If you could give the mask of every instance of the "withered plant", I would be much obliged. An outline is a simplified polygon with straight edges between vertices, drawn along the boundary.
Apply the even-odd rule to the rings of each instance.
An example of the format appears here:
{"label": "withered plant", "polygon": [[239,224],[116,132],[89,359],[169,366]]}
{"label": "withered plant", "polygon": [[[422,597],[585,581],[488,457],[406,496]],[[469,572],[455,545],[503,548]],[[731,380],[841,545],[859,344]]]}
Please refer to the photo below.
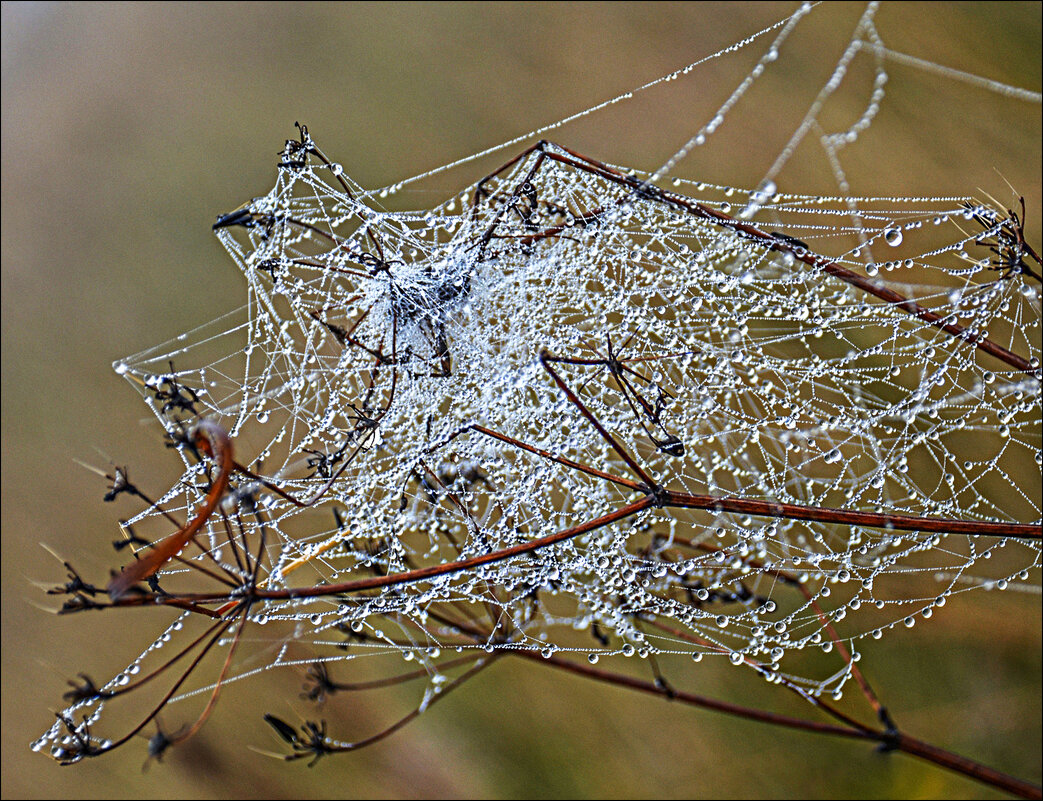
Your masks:
{"label": "withered plant", "polygon": [[[248,282],[246,306],[191,334],[118,362],[114,368],[142,393],[185,466],[179,482],[155,499],[132,467],[112,467],[106,500],[135,499],[117,548],[125,564],[106,580],[83,575],[68,561],[66,583],[54,588],[66,615],[148,608],[165,622],[159,636],[120,674],[100,684],[86,667],[65,695],[68,706],[34,746],[65,765],[111,752],[144,735],[154,758],[199,732],[228,682],[281,667],[291,697],[303,710],[332,696],[415,682],[418,702],[377,730],[351,740],[316,710],[291,723],[275,708],[263,715],[287,760],[309,763],[380,742],[503,658],[534,662],[590,679],[771,725],[866,741],[880,750],[908,754],[1020,796],[1040,798],[1040,788],[915,737],[874,690],[861,652],[866,641],[921,624],[959,592],[1040,585],[1041,257],[1025,235],[1026,204],[968,197],[857,197],[847,190],[837,153],[871,121],[886,82],[870,4],[852,41],[879,61],[872,98],[850,131],[820,136],[843,191],[836,197],[780,192],[772,174],[753,190],[680,180],[670,170],[720,124],[712,121],[658,171],[627,170],[542,139],[448,201],[418,212],[389,209],[402,185],[367,192],[317,146],[303,124],[280,154],[275,188],[218,218],[213,228]],[[696,693],[701,660],[725,660],[807,703],[803,718]],[[770,64],[804,6],[785,23],[757,68]],[[115,734],[104,730],[117,704],[135,717]],[[180,728],[165,728],[193,698],[202,709]]]}

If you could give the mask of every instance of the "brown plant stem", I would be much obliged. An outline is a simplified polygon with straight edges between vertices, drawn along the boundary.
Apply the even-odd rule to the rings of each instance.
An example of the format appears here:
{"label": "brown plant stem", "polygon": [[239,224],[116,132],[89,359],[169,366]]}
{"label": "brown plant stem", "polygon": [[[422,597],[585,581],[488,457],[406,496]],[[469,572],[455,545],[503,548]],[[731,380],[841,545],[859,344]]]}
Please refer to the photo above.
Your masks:
{"label": "brown plant stem", "polygon": [[1043,799],[1043,789],[1036,785],[1001,772],[970,759],[898,732],[875,729],[855,723],[849,726],[821,723],[742,706],[700,695],[660,687],[654,683],[607,671],[554,656],[546,657],[534,652],[518,650],[509,653],[594,680],[651,694],[690,705],[746,719],[799,730],[878,742],[883,749],[901,751],[951,771],[1026,799]]}
{"label": "brown plant stem", "polygon": [[[549,142],[542,140],[478,183],[480,192],[485,182],[535,151],[540,155],[526,180],[531,181],[538,167],[550,160],[584,171],[629,188],[636,197],[653,200],[684,210],[694,216],[735,232],[772,250],[788,253],[797,260],[855,287],[911,315],[1023,372],[1034,373],[1039,369],[1024,358],[950,320],[948,316],[937,314],[885,285],[882,281],[858,274],[842,266],[832,259],[813,253],[809,249],[771,235],[755,226],[691,199],[662,189],[558,144],[552,145],[569,155],[563,155],[547,149]],[[520,243],[527,245],[545,238],[557,236],[567,230],[567,226],[556,225],[522,238]],[[606,208],[600,208],[583,217],[579,222],[594,221]],[[491,238],[492,228],[485,238]]]}
{"label": "brown plant stem", "polygon": [[[256,589],[250,595],[251,600],[280,600],[329,596],[412,583],[461,572],[539,550],[655,507],[689,508],[728,512],[748,513],[783,518],[852,525],[861,525],[907,531],[924,531],[1018,538],[1034,540],[1043,539],[1043,525],[953,520],[849,511],[823,507],[808,507],[774,502],[692,495],[662,490],[659,494],[649,494],[614,511],[573,527],[527,542],[457,561],[339,583],[279,590]],[[175,605],[186,608],[185,603],[203,603],[229,600],[226,593],[185,593],[171,597],[144,592],[131,596],[114,598],[112,606]]]}
{"label": "brown plant stem", "polygon": [[212,421],[201,420],[196,425],[193,437],[196,446],[215,457],[219,463],[218,477],[213,481],[203,506],[194,518],[179,531],[159,545],[147,555],[126,568],[109,583],[107,590],[113,600],[119,599],[134,585],[151,576],[167,562],[177,555],[202,527],[220,502],[227,487],[234,463],[230,438],[222,428]]}

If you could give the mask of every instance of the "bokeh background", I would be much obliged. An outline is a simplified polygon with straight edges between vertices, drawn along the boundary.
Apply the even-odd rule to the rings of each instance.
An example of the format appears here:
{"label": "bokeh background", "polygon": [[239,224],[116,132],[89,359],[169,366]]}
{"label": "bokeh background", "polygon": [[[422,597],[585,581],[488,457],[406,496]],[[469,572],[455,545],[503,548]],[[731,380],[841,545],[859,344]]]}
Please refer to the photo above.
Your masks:
{"label": "bokeh background", "polygon": [[[119,561],[108,546],[128,508],[101,503],[104,481],[74,462],[131,464],[134,480],[156,494],[181,472],[140,398],[111,371],[110,362],[208,321],[243,302],[243,282],[209,230],[215,216],[270,188],[281,143],[306,121],[320,146],[365,187],[384,186],[551,123],[732,44],[793,11],[793,3],[571,4],[103,4],[3,3],[2,14],[2,793],[4,797],[549,797],[553,796],[990,797],[996,793],[903,756],[878,754],[866,746],[735,721],[505,660],[381,745],[316,766],[285,765],[250,750],[279,748],[260,715],[273,710],[292,720],[302,677],[279,673],[231,686],[204,732],[145,771],[146,740],[98,760],[62,769],[27,746],[51,721],[67,679],[82,669],[101,679],[123,667],[155,634],[147,613],[54,617],[35,581],[60,584],[64,570],[39,544],[45,543],[99,580]],[[1041,781],[1039,596],[976,592],[953,601],[928,624],[865,646],[864,666],[903,729],[1033,781]],[[1009,201],[1008,181],[1027,198],[1030,236],[1038,246],[1041,214],[1040,108],[895,64],[878,121],[843,158],[856,193],[959,195],[982,190]],[[740,186],[756,186],[825,80],[864,7],[839,2],[816,10],[798,29],[779,60],[706,146],[681,163],[678,175]],[[876,18],[883,38],[894,49],[1039,92],[1042,6],[1038,3],[885,4]],[[593,157],[642,168],[656,168],[699,128],[746,74],[766,45],[761,44],[553,133],[552,138]],[[370,733],[402,712],[413,696],[408,691],[340,698],[322,713],[338,732]],[[702,665],[690,688],[723,698],[801,712],[742,672]],[[784,190],[834,193],[832,178],[816,144],[800,148],[778,180]],[[433,203],[481,177],[512,153],[506,152],[427,181],[411,199]],[[854,68],[849,91],[821,117],[827,126],[849,124],[862,109],[870,72]],[[176,706],[164,721],[180,726]]]}

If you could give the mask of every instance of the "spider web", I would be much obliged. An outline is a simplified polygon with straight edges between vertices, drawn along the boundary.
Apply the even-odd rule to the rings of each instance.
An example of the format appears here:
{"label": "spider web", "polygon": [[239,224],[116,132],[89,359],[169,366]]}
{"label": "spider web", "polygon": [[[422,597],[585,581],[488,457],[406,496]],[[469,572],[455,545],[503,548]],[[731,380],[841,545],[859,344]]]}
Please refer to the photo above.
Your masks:
{"label": "spider web", "polygon": [[[1002,205],[972,197],[861,197],[850,193],[836,155],[870,124],[886,81],[884,49],[867,13],[837,69],[863,50],[876,59],[877,79],[862,116],[849,130],[821,135],[840,187],[835,197],[780,192],[773,180],[800,137],[818,124],[825,92],[761,186],[741,188],[667,178],[774,59],[803,9],[775,29],[776,41],[716,117],[660,169],[647,172],[588,160],[554,144],[539,147],[430,210],[395,212],[382,203],[410,182],[370,192],[357,185],[302,132],[287,144],[272,191],[219,220],[216,232],[247,283],[247,304],[208,325],[115,364],[175,439],[199,417],[217,421],[229,431],[237,458],[258,480],[237,477],[232,496],[260,511],[238,517],[243,541],[267,543],[258,585],[271,590],[311,587],[443,565],[517,547],[515,556],[369,592],[275,599],[256,604],[247,636],[258,647],[232,669],[238,678],[279,666],[377,657],[416,660],[430,676],[422,707],[448,682],[457,653],[514,649],[613,657],[723,657],[809,695],[841,694],[852,668],[828,652],[930,617],[953,594],[981,587],[1039,591],[1039,540],[896,528],[888,522],[839,524],[763,512],[763,504],[995,524],[1040,524],[1040,285],[1008,261],[1015,223]],[[621,510],[650,486],[668,493],[762,503],[747,513],[721,506],[649,508],[531,550],[523,547]],[[210,490],[208,470],[184,449],[185,475],[157,504],[189,518]],[[191,622],[185,614],[108,687],[126,684]],[[445,623],[448,609],[489,620],[484,641]],[[205,532],[217,559],[230,560],[229,531],[216,519]],[[136,532],[170,530],[154,507],[127,522]],[[184,565],[163,571],[163,587],[200,582]],[[1016,357],[1013,364],[981,349],[985,340]],[[879,293],[915,300],[919,314]],[[57,725],[36,746],[62,738]],[[1020,89],[990,86],[1016,99]]]}

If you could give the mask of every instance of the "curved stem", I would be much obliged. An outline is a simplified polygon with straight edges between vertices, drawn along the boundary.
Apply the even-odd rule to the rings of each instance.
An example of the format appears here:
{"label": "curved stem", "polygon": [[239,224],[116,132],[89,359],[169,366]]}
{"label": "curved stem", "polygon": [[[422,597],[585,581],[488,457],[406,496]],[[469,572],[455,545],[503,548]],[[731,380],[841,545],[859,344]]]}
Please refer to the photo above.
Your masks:
{"label": "curved stem", "polygon": [[207,420],[201,420],[195,426],[194,437],[196,446],[215,457],[219,465],[218,475],[212,484],[203,507],[185,527],[159,545],[146,556],[127,567],[108,584],[107,591],[113,601],[118,600],[135,584],[153,575],[166,563],[176,556],[201,528],[216,508],[228,486],[230,476],[234,466],[231,441],[226,432],[217,424]]}

